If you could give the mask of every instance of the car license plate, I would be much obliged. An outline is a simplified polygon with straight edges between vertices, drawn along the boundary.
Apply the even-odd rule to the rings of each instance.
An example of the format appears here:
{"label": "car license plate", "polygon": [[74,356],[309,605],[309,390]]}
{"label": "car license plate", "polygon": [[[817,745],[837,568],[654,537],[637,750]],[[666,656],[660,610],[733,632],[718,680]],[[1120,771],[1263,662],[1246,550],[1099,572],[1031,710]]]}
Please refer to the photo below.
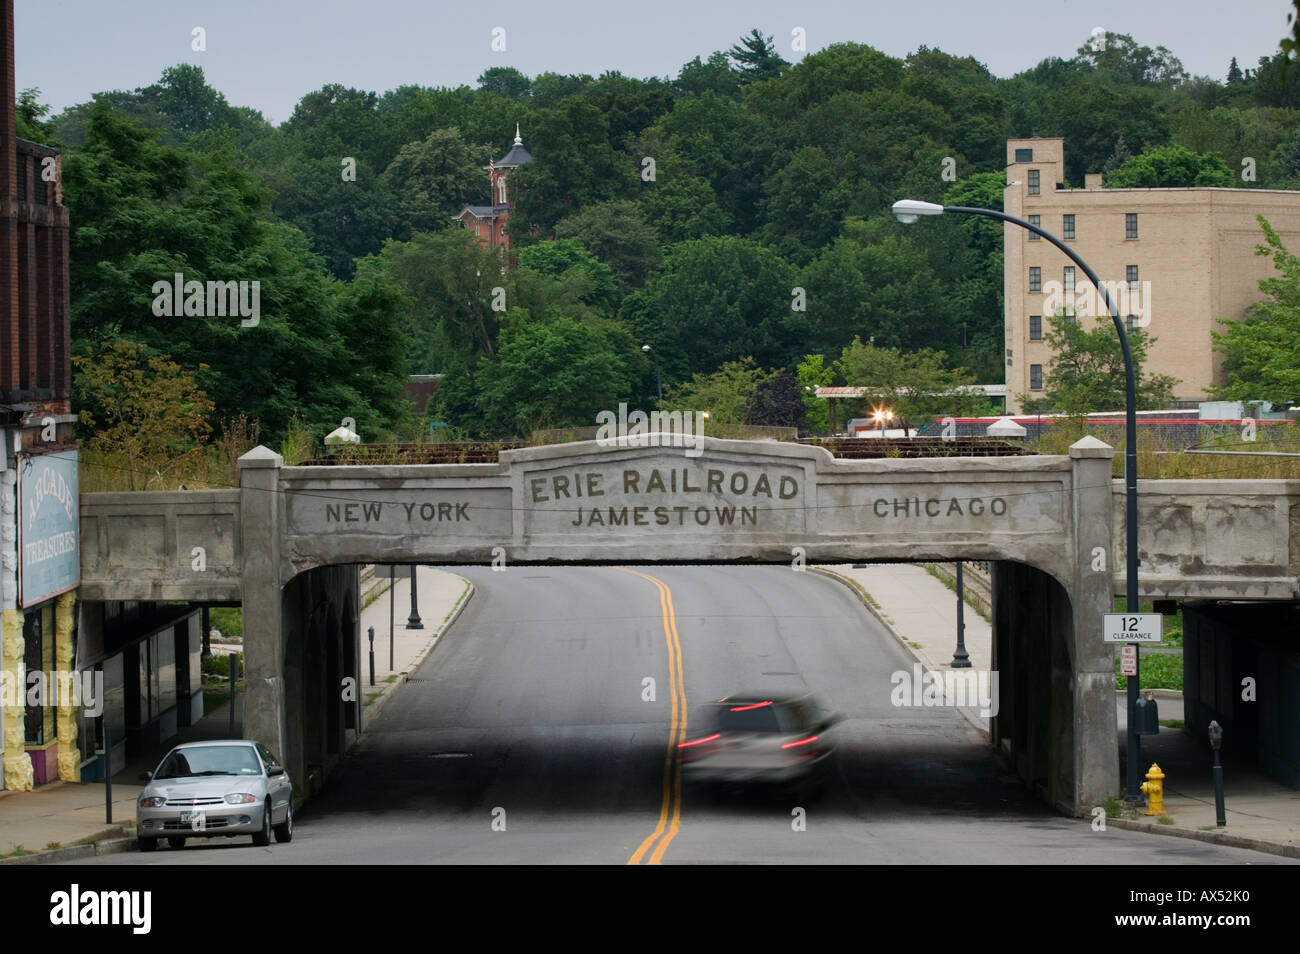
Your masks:
{"label": "car license plate", "polygon": [[183,825],[190,825],[196,828],[202,828],[204,824],[204,812],[200,811],[184,811],[180,813],[180,823]]}

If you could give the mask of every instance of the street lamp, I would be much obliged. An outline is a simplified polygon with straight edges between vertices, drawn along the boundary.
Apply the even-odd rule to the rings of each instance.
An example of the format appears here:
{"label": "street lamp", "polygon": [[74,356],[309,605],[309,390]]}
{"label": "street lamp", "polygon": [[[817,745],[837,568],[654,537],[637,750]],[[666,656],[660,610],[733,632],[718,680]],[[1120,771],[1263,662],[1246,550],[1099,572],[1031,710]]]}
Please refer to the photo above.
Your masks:
{"label": "street lamp", "polygon": [[892,422],[893,416],[892,410],[880,410],[878,409],[874,411],[874,419],[879,424],[881,432],[881,438],[885,438],[885,422],[888,421]]}
{"label": "street lamp", "polygon": [[642,346],[643,353],[651,354],[654,360],[656,371],[658,398],[661,403],[663,399],[662,388],[662,383],[657,353],[652,352],[651,346],[647,344]]}
{"label": "street lamp", "polygon": [[[1138,609],[1137,496],[1137,452],[1135,372],[1127,332],[1118,310],[1095,273],[1074,251],[1053,235],[1027,221],[999,211],[974,207],[948,206],[922,201],[905,199],[894,203],[892,209],[899,221],[905,224],[915,223],[920,216],[940,215],[946,212],[980,215],[1017,225],[1051,242],[1082,270],[1097,289],[1109,312],[1119,337],[1125,367],[1126,431],[1125,466],[1126,515],[1126,608],[1128,613],[1136,613]],[[1139,677],[1128,678],[1128,753],[1125,803],[1139,803],[1138,776],[1140,738],[1137,733],[1136,716]]]}

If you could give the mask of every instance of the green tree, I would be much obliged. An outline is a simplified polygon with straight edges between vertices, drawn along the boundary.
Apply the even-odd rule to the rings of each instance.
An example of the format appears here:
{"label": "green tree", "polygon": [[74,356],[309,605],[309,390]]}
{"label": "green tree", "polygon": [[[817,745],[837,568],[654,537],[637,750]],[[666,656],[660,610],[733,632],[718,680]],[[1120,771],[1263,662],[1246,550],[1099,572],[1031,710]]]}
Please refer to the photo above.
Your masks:
{"label": "green tree", "polygon": [[805,313],[792,310],[793,269],[776,253],[750,240],[726,236],[680,243],[670,249],[660,270],[649,281],[644,292],[647,302],[647,325],[638,329],[651,344],[679,355],[693,372],[711,372],[724,363],[748,355],[765,364],[784,366],[804,342]]}
{"label": "green tree", "polygon": [[526,435],[536,428],[594,425],[598,411],[616,407],[620,399],[625,399],[633,384],[632,345],[626,334],[615,330],[594,328],[566,317],[542,323],[513,322],[502,332],[500,354],[497,360],[480,362],[476,374],[484,425],[500,435],[515,434]]}
{"label": "green tree", "polygon": [[1266,400],[1281,404],[1300,401],[1300,260],[1286,249],[1280,237],[1261,214],[1257,218],[1266,238],[1265,243],[1257,247],[1256,254],[1271,255],[1279,275],[1260,280],[1258,288],[1269,297],[1251,308],[1242,321],[1220,320],[1225,326],[1224,332],[1212,332],[1214,349],[1225,356],[1223,367],[1226,383],[1211,389],[1213,396],[1230,400]]}
{"label": "green tree", "polygon": [[736,64],[736,69],[744,83],[773,79],[781,75],[783,69],[791,65],[776,52],[771,34],[765,37],[755,28],[728,51],[728,55]]}
{"label": "green tree", "polygon": [[193,373],[184,370],[166,355],[150,354],[141,344],[125,339],[101,343],[74,356],[74,391],[84,445],[90,453],[110,457],[115,465],[126,468],[129,490],[144,490],[170,479],[203,454],[204,444],[212,429],[208,419],[214,406],[197,383]]}
{"label": "green tree", "polygon": [[488,175],[483,167],[487,165],[487,147],[467,145],[455,128],[433,130],[424,140],[405,144],[383,173],[384,184],[395,200],[399,236],[404,238],[417,231],[431,231],[448,227],[451,218],[469,204],[484,204],[489,190]]}
{"label": "green tree", "polygon": [[617,199],[593,204],[557,222],[555,230],[556,239],[575,238],[612,270],[619,301],[633,290],[642,286],[651,272],[660,265],[662,256],[654,229],[646,220],[639,205],[631,200]]}
{"label": "green tree", "polygon": [[1110,188],[1209,187],[1231,187],[1236,184],[1233,175],[1220,156],[1211,154],[1196,154],[1181,146],[1174,145],[1150,149],[1131,159],[1107,177],[1105,185]]}
{"label": "green tree", "polygon": [[634,165],[610,146],[609,122],[597,107],[572,96],[554,108],[537,111],[529,122],[529,141],[546,145],[538,148],[531,162],[514,171],[511,177],[516,196],[516,204],[507,228],[520,245],[531,241],[534,228],[542,236],[549,236],[558,221],[595,202],[625,196],[635,187],[637,179]]}
{"label": "green tree", "polygon": [[1188,75],[1180,60],[1165,47],[1159,46],[1154,49],[1137,43],[1131,35],[1106,32],[1095,36],[1077,50],[1080,58],[1091,63],[1099,70],[1130,84],[1175,86],[1187,80]]}
{"label": "green tree", "polygon": [[905,428],[918,428],[942,416],[969,416],[981,402],[981,394],[966,389],[975,382],[965,370],[947,368],[944,355],[929,349],[907,352],[894,348],[878,347],[855,338],[836,363],[836,370],[848,386],[867,388],[862,407],[892,411],[896,421]]}
{"label": "green tree", "polygon": [[661,407],[666,410],[709,412],[710,421],[720,425],[733,426],[745,423],[745,416],[751,395],[762,385],[775,376],[776,372],[759,368],[751,357],[746,356],[734,361],[727,362],[709,374],[696,373],[691,379],[667,388]]}
{"label": "green tree", "polygon": [[825,432],[829,426],[829,399],[815,397],[815,392],[817,388],[831,385],[835,373],[833,367],[825,367],[823,354],[809,354],[797,365],[796,374],[801,389],[805,410],[805,420],[808,428],[815,433]]}
{"label": "green tree", "polygon": [[586,289],[580,296],[587,303],[611,308],[613,304],[615,288],[612,270],[593,255],[576,239],[559,239],[520,249],[517,255],[518,265],[554,279],[581,281]]}
{"label": "green tree", "polygon": [[[1117,410],[1125,407],[1125,370],[1120,340],[1111,319],[1097,320],[1090,331],[1082,323],[1058,309],[1058,313],[1048,318],[1050,328],[1043,337],[1053,351],[1042,404],[1046,407],[1068,415]],[[1127,334],[1133,361],[1138,410],[1150,410],[1168,407],[1179,379],[1164,375],[1147,376],[1143,371],[1149,347],[1158,339],[1146,335],[1141,328],[1132,328]],[[1022,405],[1028,403],[1028,395],[1019,395]]]}
{"label": "green tree", "polygon": [[531,92],[531,82],[527,76],[514,67],[490,67],[479,76],[477,82],[480,90],[494,93],[507,99],[519,101],[528,99]]}
{"label": "green tree", "polygon": [[805,407],[802,389],[796,376],[789,371],[782,371],[758,386],[750,395],[746,405],[744,423],[753,425],[801,428],[805,423]]}

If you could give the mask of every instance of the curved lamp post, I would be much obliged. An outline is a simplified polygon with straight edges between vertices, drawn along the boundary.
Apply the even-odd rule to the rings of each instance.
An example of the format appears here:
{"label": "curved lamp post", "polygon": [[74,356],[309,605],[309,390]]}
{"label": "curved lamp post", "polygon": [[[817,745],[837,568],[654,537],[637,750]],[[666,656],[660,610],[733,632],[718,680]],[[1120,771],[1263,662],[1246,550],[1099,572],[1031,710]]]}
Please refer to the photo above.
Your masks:
{"label": "curved lamp post", "polygon": [[[949,206],[915,200],[900,200],[891,207],[899,221],[905,224],[915,223],[920,216],[939,215],[946,212],[979,215],[1015,224],[1049,241],[1079,267],[1097,289],[1106,305],[1118,334],[1125,366],[1126,418],[1125,479],[1126,503],[1126,608],[1129,613],[1138,612],[1137,497],[1137,452],[1135,372],[1127,332],[1116,305],[1110,298],[1093,270],[1071,249],[1058,238],[1025,220],[994,210],[973,207]],[[1128,678],[1127,775],[1125,802],[1140,803],[1137,778],[1140,740],[1136,730],[1136,706],[1140,679],[1136,675]]]}
{"label": "curved lamp post", "polygon": [[656,374],[658,398],[661,403],[663,399],[662,390],[662,382],[657,354],[652,350],[651,346],[647,344],[642,346],[643,353],[649,353],[653,358],[656,370]]}

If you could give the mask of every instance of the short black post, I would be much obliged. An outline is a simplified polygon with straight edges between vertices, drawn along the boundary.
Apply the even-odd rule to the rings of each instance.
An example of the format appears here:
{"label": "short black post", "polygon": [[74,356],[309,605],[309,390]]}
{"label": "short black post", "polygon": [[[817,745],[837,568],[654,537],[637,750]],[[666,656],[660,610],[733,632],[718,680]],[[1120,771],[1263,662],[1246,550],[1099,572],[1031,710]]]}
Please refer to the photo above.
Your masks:
{"label": "short black post", "polygon": [[202,607],[201,614],[202,643],[201,660],[209,660],[212,656],[210,642],[210,608],[206,605]]}
{"label": "short black post", "polygon": [[1222,828],[1226,826],[1226,814],[1224,800],[1223,773],[1220,758],[1220,752],[1222,737],[1222,730],[1217,721],[1212,721],[1209,726],[1209,735],[1214,758],[1213,771],[1213,778],[1215,790],[1216,812],[1216,821],[1217,827]]}
{"label": "short black post", "polygon": [[964,644],[964,597],[963,566],[961,560],[955,561],[956,569],[957,617],[957,644],[951,665],[953,669],[971,668],[972,664]]}
{"label": "short black post", "polygon": [[390,564],[390,645],[390,660],[389,667],[391,672],[395,670],[394,659],[394,624],[395,574],[395,566]]}
{"label": "short black post", "polygon": [[229,669],[229,684],[230,688],[229,701],[229,738],[235,738],[235,690],[239,661],[239,655],[231,651],[228,655]]}
{"label": "short black post", "polygon": [[106,817],[106,824],[112,825],[112,750],[111,729],[108,718],[104,718],[105,770],[106,801],[105,805]]}
{"label": "short black post", "polygon": [[375,664],[374,645],[375,631],[373,626],[368,628],[369,650],[369,682],[370,686],[375,686]]}
{"label": "short black post", "polygon": [[423,629],[422,622],[418,612],[417,600],[416,573],[417,568],[414,564],[410,566],[411,582],[411,612],[406,625],[406,629],[413,629],[418,630]]}

